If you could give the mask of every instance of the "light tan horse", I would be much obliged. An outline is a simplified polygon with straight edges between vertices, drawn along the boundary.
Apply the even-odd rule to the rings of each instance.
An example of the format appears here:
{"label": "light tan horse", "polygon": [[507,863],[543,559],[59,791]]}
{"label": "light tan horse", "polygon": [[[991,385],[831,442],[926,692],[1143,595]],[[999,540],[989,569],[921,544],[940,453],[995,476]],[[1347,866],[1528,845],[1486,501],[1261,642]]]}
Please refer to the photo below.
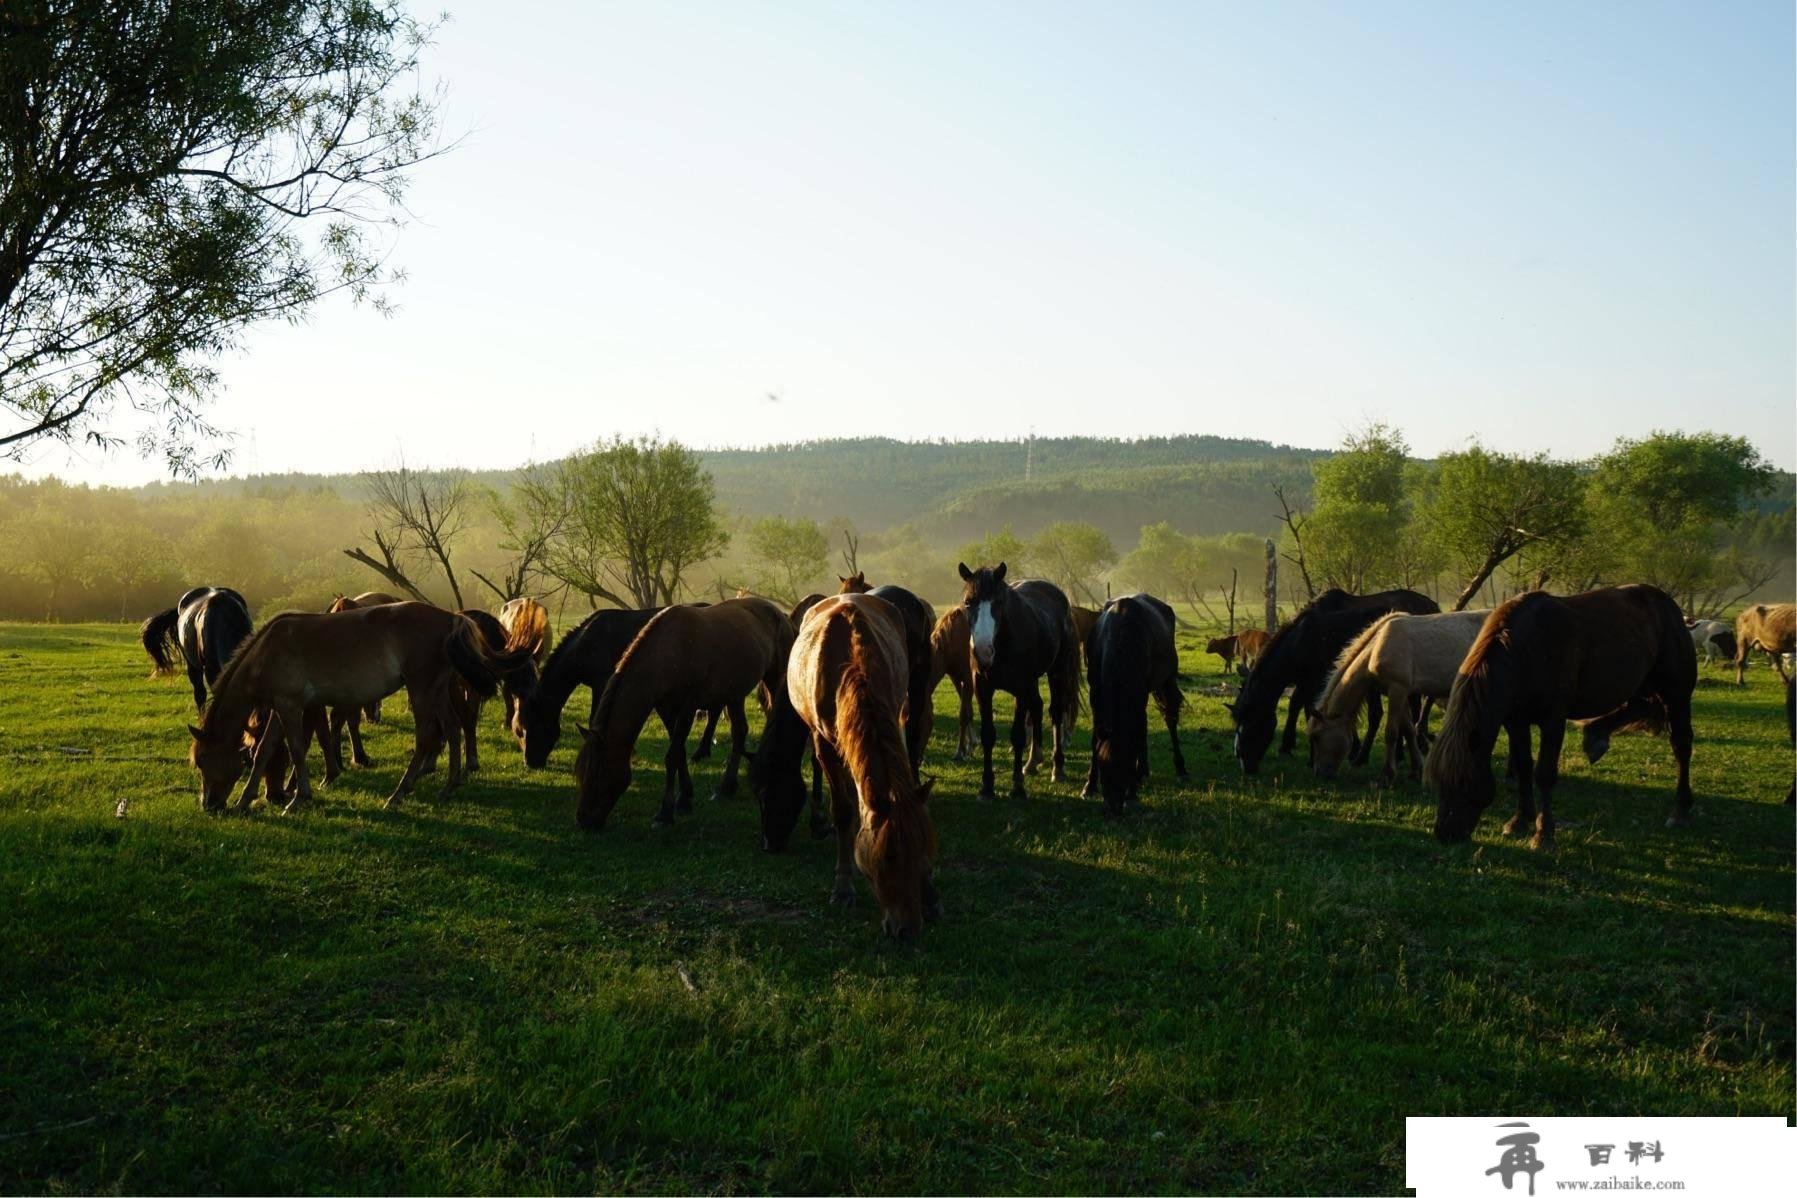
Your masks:
{"label": "light tan horse", "polygon": [[838,849],[832,901],[846,906],[855,903],[854,869],[868,878],[887,934],[905,941],[916,940],[925,918],[938,918],[942,907],[931,876],[937,841],[927,806],[930,784],[919,785],[914,776],[901,719],[909,688],[905,620],[897,607],[872,594],[845,592],[816,604],[801,628],[786,669],[785,686],[794,710],[811,732],[813,749],[829,781]]}
{"label": "light tan horse", "polygon": [[1757,648],[1768,653],[1782,680],[1786,676],[1781,655],[1797,649],[1797,605],[1788,604],[1756,605],[1742,611],[1736,620],[1736,655],[1737,685],[1744,685],[1746,666],[1752,651]]}
{"label": "light tan horse", "polygon": [[949,607],[937,621],[931,635],[932,658],[930,692],[932,696],[945,675],[951,682],[959,699],[958,739],[953,759],[960,762],[970,756],[973,689],[970,630],[965,609],[958,604]]}
{"label": "light tan horse", "polygon": [[745,697],[759,686],[772,690],[781,686],[795,631],[785,610],[764,599],[751,597],[727,600],[707,607],[679,606],[666,608],[650,619],[620,659],[595,708],[573,768],[579,791],[577,821],[586,830],[600,830],[631,779],[630,756],[650,713],[658,714],[668,732],[663,801],[655,820],[657,826],[671,825],[675,812],[692,810],[692,783],[684,747],[696,711],[728,708],[732,732],[732,749],[714,798],[734,796],[746,738]]}
{"label": "light tan horse", "polygon": [[1377,690],[1387,698],[1386,755],[1381,781],[1393,780],[1399,753],[1407,748],[1413,778],[1421,778],[1423,759],[1409,701],[1413,695],[1445,702],[1463,660],[1477,638],[1489,611],[1464,611],[1430,615],[1393,613],[1379,619],[1353,639],[1339,655],[1315,706],[1307,713],[1313,770],[1323,778],[1334,778],[1351,751],[1359,714],[1369,695]]}
{"label": "light tan horse", "polygon": [[461,782],[459,725],[451,683],[458,677],[480,694],[493,694],[502,674],[528,662],[527,654],[492,654],[469,619],[425,603],[397,603],[331,614],[284,612],[248,638],[221,673],[200,724],[189,728],[193,738],[189,759],[202,775],[202,806],[219,811],[243,772],[242,739],[253,714],[265,708],[274,717],[258,742],[238,810],[248,809],[258,781],[272,762],[275,746],[284,740],[294,766],[294,804],[311,798],[305,761],[306,710],[324,705],[358,707],[404,686],[412,705],[415,722],[414,748],[410,764],[388,801],[389,806],[410,791],[421,771],[446,737],[450,744],[450,767],[443,794]]}
{"label": "light tan horse", "polygon": [[[530,597],[517,597],[504,602],[498,613],[498,619],[505,632],[508,648],[526,647],[534,660],[539,673],[546,664],[553,647],[548,609],[539,601]],[[509,686],[502,688],[505,722],[507,729],[515,727],[517,709],[521,695]]]}

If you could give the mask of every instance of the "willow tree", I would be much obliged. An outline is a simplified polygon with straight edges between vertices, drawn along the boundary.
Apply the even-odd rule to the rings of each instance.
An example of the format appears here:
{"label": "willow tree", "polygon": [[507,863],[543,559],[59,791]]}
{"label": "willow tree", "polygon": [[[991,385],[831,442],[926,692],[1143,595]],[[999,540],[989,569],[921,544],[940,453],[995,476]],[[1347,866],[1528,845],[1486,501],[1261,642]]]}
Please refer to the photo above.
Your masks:
{"label": "willow tree", "polygon": [[389,275],[373,227],[396,224],[409,170],[435,152],[437,96],[417,89],[418,54],[430,31],[390,0],[9,0],[0,7],[0,454],[16,457],[47,438],[119,444],[121,407],[134,410],[139,451],[162,454],[177,474],[226,456],[203,411],[217,381],[211,362],[260,321],[298,319],[325,294],[341,291],[377,302]]}

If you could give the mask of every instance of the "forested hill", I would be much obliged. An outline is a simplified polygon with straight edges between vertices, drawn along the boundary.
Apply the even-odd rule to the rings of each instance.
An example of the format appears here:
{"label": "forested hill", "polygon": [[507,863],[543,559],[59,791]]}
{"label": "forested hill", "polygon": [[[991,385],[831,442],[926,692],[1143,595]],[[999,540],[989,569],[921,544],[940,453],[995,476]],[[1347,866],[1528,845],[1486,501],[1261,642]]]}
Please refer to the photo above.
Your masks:
{"label": "forested hill", "polygon": [[[1270,487],[1283,482],[1296,497],[1309,495],[1309,463],[1327,452],[1209,435],[1127,441],[1095,438],[1037,438],[1031,445],[1021,441],[955,441],[909,442],[880,438],[818,441],[754,448],[699,451],[715,480],[720,502],[731,515],[842,517],[869,531],[914,522],[926,536],[951,540],[977,536],[1009,520],[1023,536],[1054,520],[1090,520],[1124,543],[1132,542],[1143,523],[1166,519],[1191,532],[1269,531],[1276,512]],[[359,498],[362,484],[354,475],[281,474],[194,483],[225,493],[324,489]],[[483,472],[480,481],[503,488],[507,472]],[[185,484],[154,484],[146,492],[181,490]]]}

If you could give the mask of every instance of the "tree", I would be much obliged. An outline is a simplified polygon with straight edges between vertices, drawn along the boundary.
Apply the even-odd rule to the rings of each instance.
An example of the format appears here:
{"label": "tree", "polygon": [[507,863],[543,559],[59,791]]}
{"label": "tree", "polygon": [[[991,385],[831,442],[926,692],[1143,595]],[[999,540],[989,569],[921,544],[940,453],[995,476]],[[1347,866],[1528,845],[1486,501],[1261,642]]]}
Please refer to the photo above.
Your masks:
{"label": "tree", "polygon": [[258,321],[296,319],[331,291],[379,301],[379,286],[393,278],[368,234],[375,225],[395,225],[408,170],[433,154],[438,96],[417,91],[418,55],[430,32],[391,0],[23,0],[0,8],[0,426],[0,451],[16,457],[44,437],[118,444],[107,417],[121,398],[151,422],[139,435],[140,451],[162,453],[175,473],[192,473],[203,446],[219,437],[202,415],[217,378],[209,363]]}
{"label": "tree", "polygon": [[596,603],[600,598],[619,606],[653,607],[675,603],[687,570],[722,553],[730,540],[717,515],[714,483],[692,451],[674,441],[612,439],[562,461],[555,474],[568,515],[559,534],[549,542],[543,570]]}
{"label": "tree", "polygon": [[503,532],[498,548],[508,553],[499,584],[477,570],[469,571],[502,602],[527,594],[533,582],[544,575],[551,547],[561,534],[570,516],[568,495],[551,470],[532,462],[520,470],[507,496],[489,489],[485,494],[487,506]]}
{"label": "tree", "polygon": [[1361,593],[1397,574],[1400,534],[1407,517],[1405,478],[1408,448],[1401,432],[1377,422],[1346,438],[1339,453],[1314,463],[1314,507],[1304,525],[1304,562],[1301,566],[1308,588],[1312,571],[1323,584]]}
{"label": "tree", "polygon": [[1205,586],[1205,557],[1197,538],[1182,534],[1166,521],[1141,527],[1138,545],[1118,564],[1117,573],[1128,584],[1164,598],[1179,598],[1194,606],[1202,605]]}
{"label": "tree", "polygon": [[366,472],[363,477],[369,496],[367,512],[371,525],[371,536],[382,556],[378,561],[361,548],[345,549],[345,555],[364,564],[418,599],[428,601],[421,587],[414,582],[405,566],[408,561],[421,561],[441,574],[449,587],[455,610],[466,606],[452,560],[454,548],[470,525],[479,494],[464,471],[419,472],[401,463],[395,469]]}
{"label": "tree", "polygon": [[997,532],[963,546],[959,555],[960,561],[973,567],[994,566],[1001,561],[1007,563],[1008,573],[1014,580],[1030,567],[1028,556],[1029,547],[1015,535],[1012,524],[1008,522]]}
{"label": "tree", "polygon": [[1100,606],[1103,601],[1097,590],[1100,575],[1117,562],[1118,556],[1109,538],[1091,523],[1066,521],[1048,525],[1029,542],[1027,553],[1032,569],[1055,583],[1076,599],[1083,597],[1089,606]]}
{"label": "tree", "polygon": [[811,590],[811,585],[824,573],[829,561],[829,542],[822,528],[811,518],[766,517],[750,526],[747,536],[750,552],[762,568],[756,586],[761,592],[790,606]]}
{"label": "tree", "polygon": [[1452,610],[1463,610],[1491,575],[1506,562],[1532,545],[1560,545],[1582,536],[1586,526],[1585,479],[1576,465],[1550,461],[1545,453],[1524,457],[1495,453],[1475,445],[1466,450],[1442,455],[1427,481],[1418,519],[1427,539],[1465,579]]}

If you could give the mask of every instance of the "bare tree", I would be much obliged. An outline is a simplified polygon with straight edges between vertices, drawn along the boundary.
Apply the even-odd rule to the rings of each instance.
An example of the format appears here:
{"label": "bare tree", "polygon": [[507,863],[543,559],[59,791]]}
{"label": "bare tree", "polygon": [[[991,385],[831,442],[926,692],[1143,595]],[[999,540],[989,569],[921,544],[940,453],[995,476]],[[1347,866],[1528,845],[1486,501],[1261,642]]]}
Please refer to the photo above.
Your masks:
{"label": "bare tree", "polygon": [[383,555],[379,564],[361,550],[345,550],[346,555],[367,565],[422,600],[422,588],[412,581],[405,567],[408,559],[423,562],[443,575],[457,609],[466,606],[452,560],[454,546],[470,526],[478,493],[465,471],[419,472],[402,463],[394,469],[368,472],[363,476],[369,492],[368,514],[372,525],[371,536]]}
{"label": "bare tree", "polygon": [[499,546],[511,555],[505,564],[499,584],[473,568],[469,572],[489,589],[501,603],[527,593],[533,582],[546,577],[546,564],[554,541],[561,535],[571,515],[568,492],[558,484],[552,471],[533,462],[522,469],[514,482],[509,497],[488,490],[487,502],[505,535]]}
{"label": "bare tree", "polygon": [[842,562],[847,576],[852,577],[859,573],[858,554],[860,536],[851,528],[845,526],[842,530],[845,546],[841,553]]}
{"label": "bare tree", "polygon": [[1294,552],[1280,554],[1299,568],[1308,599],[1315,599],[1315,587],[1309,571],[1302,539],[1302,531],[1308,520],[1308,513],[1302,508],[1296,508],[1289,502],[1283,484],[1272,487],[1282,509],[1281,521],[1289,532]]}

